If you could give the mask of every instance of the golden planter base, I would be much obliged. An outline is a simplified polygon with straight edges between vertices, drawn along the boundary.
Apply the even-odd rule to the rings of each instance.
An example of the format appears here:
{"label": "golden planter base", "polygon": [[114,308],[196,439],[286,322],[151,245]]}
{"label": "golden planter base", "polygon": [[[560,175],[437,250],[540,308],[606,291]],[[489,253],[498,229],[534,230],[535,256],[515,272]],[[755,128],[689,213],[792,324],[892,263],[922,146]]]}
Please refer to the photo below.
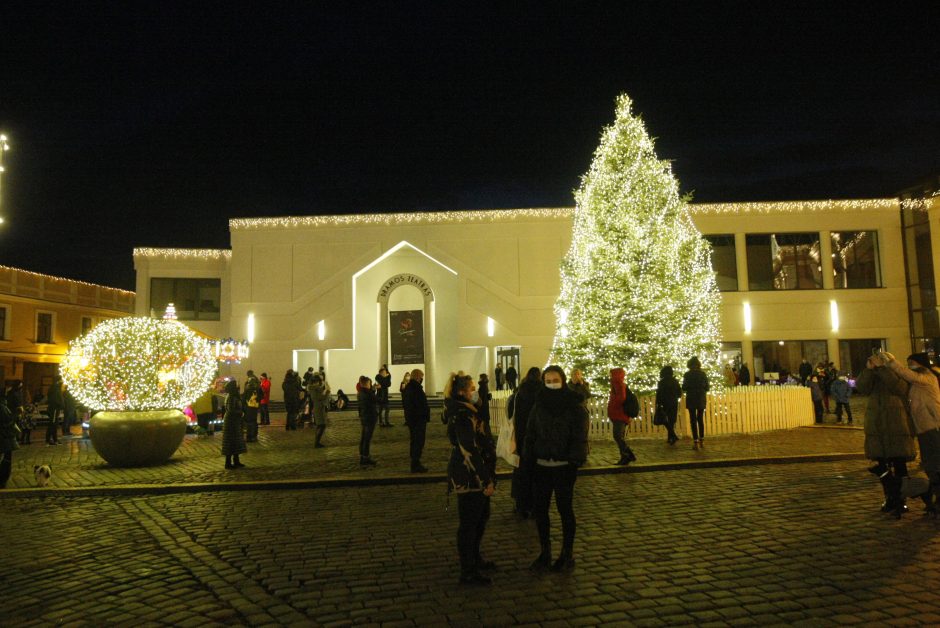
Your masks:
{"label": "golden planter base", "polygon": [[119,467],[141,466],[162,463],[168,460],[179,447],[185,435],[188,421],[184,414],[176,409],[162,411],[118,412],[100,412],[93,416],[89,423],[89,437],[97,453],[111,465]]}

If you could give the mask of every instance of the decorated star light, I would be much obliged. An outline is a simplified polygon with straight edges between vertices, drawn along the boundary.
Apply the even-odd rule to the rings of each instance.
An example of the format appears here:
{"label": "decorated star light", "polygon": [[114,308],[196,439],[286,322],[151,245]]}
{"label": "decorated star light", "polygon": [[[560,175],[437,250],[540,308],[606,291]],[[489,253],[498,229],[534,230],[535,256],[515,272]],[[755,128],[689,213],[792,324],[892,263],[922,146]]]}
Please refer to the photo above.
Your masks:
{"label": "decorated star light", "polygon": [[86,334],[72,341],[60,368],[63,381],[73,396],[84,405],[94,410],[137,411],[183,409],[210,388],[217,369],[217,360],[208,342],[182,323],[175,320],[128,317],[103,321]]}
{"label": "decorated star light", "polygon": [[623,367],[633,390],[654,390],[662,366],[671,365],[681,374],[689,357],[697,356],[715,385],[719,385],[720,328],[718,315],[721,302],[710,260],[710,248],[692,222],[687,201],[681,197],[669,163],[658,159],[642,120],[631,112],[631,100],[624,94],[617,99],[616,121],[604,131],[592,164],[576,194],[571,247],[561,265],[561,291],[555,306],[556,330],[551,360],[569,368],[578,368],[597,384],[608,381],[610,368]]}

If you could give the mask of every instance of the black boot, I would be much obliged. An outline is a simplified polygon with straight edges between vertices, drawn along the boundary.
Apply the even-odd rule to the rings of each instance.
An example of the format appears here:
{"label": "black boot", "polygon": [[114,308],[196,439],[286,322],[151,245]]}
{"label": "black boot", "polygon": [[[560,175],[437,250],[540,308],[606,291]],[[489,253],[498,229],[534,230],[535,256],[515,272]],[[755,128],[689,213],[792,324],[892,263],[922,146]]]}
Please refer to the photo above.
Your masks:
{"label": "black boot", "polygon": [[531,563],[530,568],[531,570],[539,572],[546,571],[550,569],[552,565],[551,560],[551,546],[549,542],[548,544],[541,544],[541,552],[537,558]]}
{"label": "black boot", "polygon": [[569,572],[573,570],[575,565],[572,548],[568,547],[563,548],[561,553],[551,567],[551,572]]}

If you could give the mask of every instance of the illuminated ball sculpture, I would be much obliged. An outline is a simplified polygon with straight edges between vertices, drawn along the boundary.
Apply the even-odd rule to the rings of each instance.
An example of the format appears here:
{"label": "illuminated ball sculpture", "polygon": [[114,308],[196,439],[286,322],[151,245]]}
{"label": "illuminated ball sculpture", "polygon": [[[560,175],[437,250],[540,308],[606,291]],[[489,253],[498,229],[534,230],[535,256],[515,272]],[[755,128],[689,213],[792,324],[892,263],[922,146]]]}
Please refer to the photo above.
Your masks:
{"label": "illuminated ball sculpture", "polygon": [[217,361],[207,341],[178,321],[143,318],[119,318],[105,321],[71,343],[60,368],[63,382],[78,401],[92,410],[102,410],[90,420],[89,434],[97,452],[110,463],[119,466],[134,466],[164,461],[174,453],[185,435],[186,419],[180,410],[190,404],[210,387],[216,372]]}

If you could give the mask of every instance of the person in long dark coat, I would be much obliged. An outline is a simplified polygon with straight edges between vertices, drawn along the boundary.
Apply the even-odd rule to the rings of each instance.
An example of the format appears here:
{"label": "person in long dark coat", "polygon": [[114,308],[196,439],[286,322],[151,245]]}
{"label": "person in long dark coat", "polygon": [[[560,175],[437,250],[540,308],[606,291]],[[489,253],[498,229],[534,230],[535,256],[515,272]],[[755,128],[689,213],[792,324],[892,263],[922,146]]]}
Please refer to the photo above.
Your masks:
{"label": "person in long dark coat", "polygon": [[481,373],[479,377],[478,387],[476,393],[477,397],[475,404],[477,405],[479,418],[484,422],[485,429],[488,435],[492,438],[492,433],[490,425],[490,409],[489,405],[492,395],[489,390],[489,381],[488,377],[485,373]]}
{"label": "person in long dark coat", "polygon": [[428,404],[426,394],[422,386],[424,374],[420,369],[414,369],[411,374],[411,378],[402,393],[402,400],[406,422],[410,433],[410,443],[411,473],[424,473],[429,470],[420,462],[425,442],[427,425],[430,420],[430,408]]}
{"label": "person in long dark coat", "polygon": [[58,415],[64,408],[64,400],[62,388],[62,382],[60,376],[55,376],[52,383],[49,387],[47,397],[47,410],[49,417],[49,423],[47,427],[46,438],[46,443],[50,445],[58,445],[57,429],[58,425]]}
{"label": "person in long dark coat", "polygon": [[237,381],[231,379],[225,386],[224,391],[226,395],[222,445],[221,450],[226,459],[225,468],[228,469],[244,467],[239,458],[240,454],[247,453],[247,448],[243,433],[243,420],[244,408]]}
{"label": "person in long dark coat", "polygon": [[375,465],[376,461],[371,458],[370,451],[371,442],[378,417],[378,409],[376,389],[371,380],[364,375],[359,378],[357,397],[359,418],[361,423],[361,434],[359,446],[360,465],[365,466]]}
{"label": "person in long dark coat", "polygon": [[518,374],[517,371],[513,365],[511,365],[506,368],[505,376],[508,389],[512,391],[516,390]]}
{"label": "person in long dark coat", "polygon": [[662,367],[656,393],[656,401],[657,409],[662,409],[666,421],[665,426],[668,432],[667,441],[671,446],[679,439],[675,432],[679,402],[682,395],[682,391],[678,381],[674,375],[674,370],[670,364]]}
{"label": "person in long dark coat", "polygon": [[501,365],[497,364],[494,371],[496,386],[496,390],[503,390],[504,384],[504,376],[503,371]]}
{"label": "person in long dark coat", "polygon": [[704,413],[707,401],[707,393],[710,387],[707,375],[701,368],[701,364],[698,358],[693,356],[687,363],[688,370],[683,377],[682,389],[686,394],[686,405],[689,415],[694,444],[694,448],[697,449],[704,446]]}
{"label": "person in long dark coat", "polygon": [[378,408],[378,413],[379,425],[385,427],[391,427],[392,425],[389,420],[390,407],[389,404],[389,395],[392,384],[392,379],[386,365],[383,365],[375,377],[375,383],[380,386],[376,391],[376,397]]}
{"label": "person in long dark coat", "polygon": [[751,380],[751,376],[749,368],[747,364],[742,364],[739,373],[739,386],[746,386],[750,385]]}
{"label": "person in long dark coat", "polygon": [[537,367],[531,367],[528,371],[524,380],[506,404],[512,406],[512,418],[514,429],[517,454],[520,458],[520,464],[513,472],[511,492],[511,496],[515,501],[514,511],[524,519],[529,517],[532,511],[532,465],[526,463],[524,457],[528,418],[534,406],[538,392],[542,386],[541,377],[541,370]]}
{"label": "person in long dark coat", "polygon": [[282,384],[282,388],[286,413],[286,430],[297,430],[297,418],[300,408],[302,390],[300,385],[300,381],[297,375],[293,370],[289,369],[286,373]]}

